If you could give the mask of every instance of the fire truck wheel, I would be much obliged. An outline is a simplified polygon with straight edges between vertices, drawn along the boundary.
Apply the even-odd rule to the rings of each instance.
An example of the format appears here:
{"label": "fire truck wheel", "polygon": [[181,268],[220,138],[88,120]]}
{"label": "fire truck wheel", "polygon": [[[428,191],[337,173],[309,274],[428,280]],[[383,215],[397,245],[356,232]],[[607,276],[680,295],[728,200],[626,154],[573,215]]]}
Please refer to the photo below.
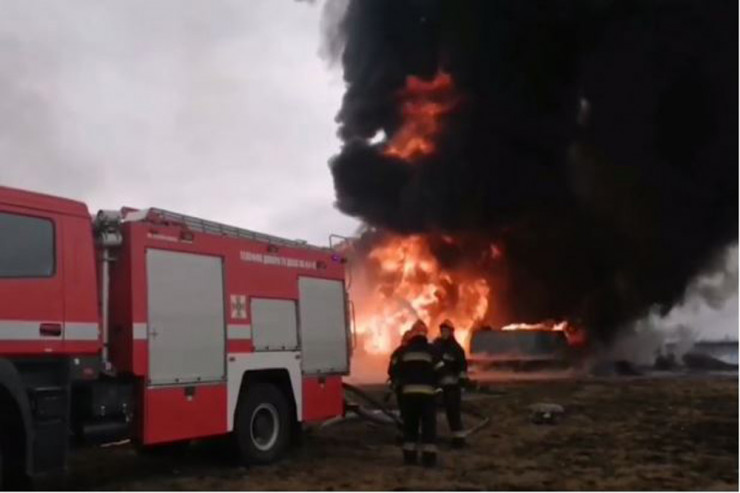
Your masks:
{"label": "fire truck wheel", "polygon": [[18,459],[17,449],[15,439],[9,433],[7,421],[0,428],[0,490],[14,490],[21,491],[30,490],[32,486],[31,480],[25,473],[22,467],[22,463]]}
{"label": "fire truck wheel", "polygon": [[289,414],[289,405],[283,393],[275,385],[264,383],[257,383],[250,386],[240,395],[237,414],[235,421],[235,435],[243,462],[247,464],[269,464],[279,459],[288,447],[291,433],[291,422]]}
{"label": "fire truck wheel", "polygon": [[4,454],[2,448],[4,447],[0,446],[0,489],[3,490],[5,489],[6,483],[4,475],[5,475],[4,462]]}

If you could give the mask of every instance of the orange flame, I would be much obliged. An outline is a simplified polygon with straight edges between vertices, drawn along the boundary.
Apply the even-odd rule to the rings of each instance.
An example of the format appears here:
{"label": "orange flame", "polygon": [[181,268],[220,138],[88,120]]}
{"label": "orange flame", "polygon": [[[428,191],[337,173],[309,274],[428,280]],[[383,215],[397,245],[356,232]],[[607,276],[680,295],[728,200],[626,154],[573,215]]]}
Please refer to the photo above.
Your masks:
{"label": "orange flame", "polygon": [[489,287],[485,279],[464,277],[461,273],[448,272],[442,269],[432,254],[424,237],[420,236],[394,237],[372,250],[367,259],[366,271],[353,281],[351,297],[358,307],[356,329],[362,344],[361,351],[372,354],[389,354],[398,343],[401,335],[418,318],[424,320],[434,332],[439,323],[446,318],[450,319],[456,327],[456,337],[461,344],[466,345],[471,328],[482,320],[488,308]]}
{"label": "orange flame", "polygon": [[553,323],[543,322],[541,323],[530,324],[524,323],[515,323],[507,325],[502,327],[501,330],[507,331],[518,330],[542,330],[565,331],[568,322]]}
{"label": "orange flame", "polygon": [[[456,327],[456,339],[467,349],[472,329],[482,324],[488,312],[491,289],[486,280],[473,274],[444,270],[431,252],[426,236],[389,237],[376,247],[367,256],[352,262],[352,283],[350,288],[358,346],[353,361],[352,377],[357,380],[380,381],[384,376],[388,356],[400,342],[402,334],[419,318],[429,325],[433,336],[440,322],[448,318]],[[452,79],[448,73],[439,71],[431,82],[412,76],[407,77],[406,86],[398,93],[403,123],[387,143],[383,153],[410,162],[436,152],[435,141],[442,129],[442,117],[453,109],[457,102]],[[570,329],[567,322],[553,323],[544,322],[540,324],[509,324],[501,330],[565,330],[568,336]],[[506,254],[500,245],[492,244],[490,248],[490,259],[501,260]],[[442,235],[441,240],[447,243],[455,243],[455,238]]]}
{"label": "orange flame", "polygon": [[[456,327],[456,338],[464,348],[468,348],[471,331],[485,324],[492,292],[487,280],[470,273],[445,270],[431,253],[427,236],[390,237],[373,248],[366,257],[353,259],[350,265],[352,272],[350,296],[354,304],[354,324],[358,343],[353,360],[352,378],[357,381],[379,382],[384,379],[389,355],[400,342],[402,333],[409,329],[416,319],[420,318],[429,325],[433,337],[443,319],[450,319]],[[585,344],[585,333],[567,322],[544,321],[536,324],[516,323],[503,326],[499,330],[548,330],[563,331],[572,346]],[[499,260],[504,255],[501,248],[491,247],[491,256]],[[441,237],[442,241],[455,242],[453,237]]]}
{"label": "orange flame", "polygon": [[414,76],[407,77],[405,88],[399,94],[399,98],[403,101],[401,108],[403,122],[400,128],[393,136],[385,149],[384,154],[410,161],[422,156],[430,155],[435,149],[434,139],[441,130],[440,118],[452,109],[457,102],[453,94],[453,84],[451,76],[447,73],[439,71],[433,80],[427,81]]}
{"label": "orange flame", "polygon": [[550,321],[532,324],[522,323],[517,323],[511,324],[501,327],[501,330],[507,331],[522,330],[545,330],[560,331],[564,332],[570,346],[583,346],[586,342],[586,336],[583,330],[565,321],[555,323]]}

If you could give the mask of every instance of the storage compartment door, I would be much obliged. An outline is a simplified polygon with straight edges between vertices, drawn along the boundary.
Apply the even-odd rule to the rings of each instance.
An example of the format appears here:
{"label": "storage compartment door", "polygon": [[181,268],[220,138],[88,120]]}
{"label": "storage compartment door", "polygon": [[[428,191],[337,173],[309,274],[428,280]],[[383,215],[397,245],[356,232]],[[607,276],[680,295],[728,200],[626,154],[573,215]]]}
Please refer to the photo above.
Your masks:
{"label": "storage compartment door", "polygon": [[252,298],[251,303],[252,340],[256,351],[298,351],[298,340],[296,316],[296,305],[294,300],[277,300]]}
{"label": "storage compartment door", "polygon": [[345,293],[343,283],[339,281],[303,277],[299,279],[299,320],[302,355],[302,369],[305,374],[347,374],[349,370],[349,335],[347,322]]}
{"label": "storage compartment door", "polygon": [[151,249],[147,253],[148,301],[149,378],[151,385],[222,381],[225,375],[225,327],[222,258]]}

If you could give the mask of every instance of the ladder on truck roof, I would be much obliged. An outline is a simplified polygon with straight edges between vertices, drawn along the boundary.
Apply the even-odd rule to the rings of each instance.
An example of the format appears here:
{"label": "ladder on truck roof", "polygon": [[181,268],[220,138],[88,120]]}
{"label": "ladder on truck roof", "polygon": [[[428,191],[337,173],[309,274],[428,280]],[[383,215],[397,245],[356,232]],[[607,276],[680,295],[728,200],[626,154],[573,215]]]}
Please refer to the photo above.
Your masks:
{"label": "ladder on truck roof", "polygon": [[149,208],[139,211],[131,212],[126,215],[125,220],[133,222],[150,221],[157,219],[183,225],[192,231],[234,238],[242,238],[277,245],[298,248],[326,251],[331,251],[330,248],[312,245],[303,240],[291,240],[223,224],[217,222],[194,217],[157,208]]}

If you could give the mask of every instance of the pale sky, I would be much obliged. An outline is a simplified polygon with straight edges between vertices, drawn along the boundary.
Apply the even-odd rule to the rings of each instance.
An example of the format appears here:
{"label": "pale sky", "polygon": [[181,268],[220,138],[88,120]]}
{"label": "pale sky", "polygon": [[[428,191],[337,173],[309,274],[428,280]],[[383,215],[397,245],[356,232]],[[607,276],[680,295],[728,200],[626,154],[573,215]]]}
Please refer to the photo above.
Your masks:
{"label": "pale sky", "polygon": [[[89,209],[156,206],[281,236],[326,245],[329,233],[352,235],[359,223],[333,209],[334,191],[326,160],[339,149],[334,119],[344,90],[340,66],[330,66],[318,55],[321,41],[320,22],[322,5],[289,0],[0,0],[0,184],[87,201]],[[670,318],[699,326],[706,337],[737,333],[738,303],[737,292],[720,312],[689,304]]]}
{"label": "pale sky", "polygon": [[330,233],[351,234],[358,223],[333,209],[334,191],[326,160],[339,148],[334,119],[344,90],[339,66],[330,67],[319,56],[321,6],[292,0],[206,1],[172,0],[96,0],[52,1],[0,0],[0,184],[84,200],[94,209],[155,206],[291,238],[326,244]]}

